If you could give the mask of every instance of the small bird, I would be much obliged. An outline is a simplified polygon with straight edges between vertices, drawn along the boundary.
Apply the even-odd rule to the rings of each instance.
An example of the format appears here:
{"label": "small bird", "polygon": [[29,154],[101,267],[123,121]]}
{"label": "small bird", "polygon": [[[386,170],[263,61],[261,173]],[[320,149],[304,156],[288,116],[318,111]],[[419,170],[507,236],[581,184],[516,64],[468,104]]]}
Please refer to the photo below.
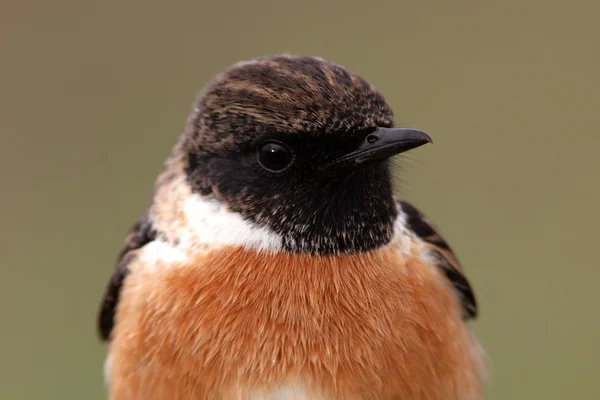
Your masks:
{"label": "small bird", "polygon": [[451,248],[422,213],[392,192],[391,157],[431,142],[431,138],[420,130],[395,127],[392,110],[382,95],[368,81],[332,62],[309,56],[278,55],[260,57],[232,65],[200,92],[185,127],[156,182],[149,210],[133,227],[118,258],[117,266],[106,291],[98,318],[100,335],[108,345],[105,373],[111,399],[319,400],[406,399],[484,400],[484,365],[481,347],[466,324],[478,314],[474,293]]}

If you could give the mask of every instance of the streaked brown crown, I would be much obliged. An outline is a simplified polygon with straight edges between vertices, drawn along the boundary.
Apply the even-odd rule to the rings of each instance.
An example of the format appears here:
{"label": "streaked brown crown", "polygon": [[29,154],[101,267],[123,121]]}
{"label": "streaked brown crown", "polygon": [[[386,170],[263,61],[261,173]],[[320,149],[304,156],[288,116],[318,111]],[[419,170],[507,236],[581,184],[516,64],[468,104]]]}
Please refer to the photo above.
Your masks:
{"label": "streaked brown crown", "polygon": [[323,135],[330,134],[343,135],[378,127],[387,127],[393,125],[393,114],[382,95],[362,78],[333,63],[319,58],[304,56],[280,55],[257,58],[237,64],[221,74],[201,93],[187,126],[185,147],[189,150],[196,150],[220,153],[251,145],[256,138],[275,133]]}

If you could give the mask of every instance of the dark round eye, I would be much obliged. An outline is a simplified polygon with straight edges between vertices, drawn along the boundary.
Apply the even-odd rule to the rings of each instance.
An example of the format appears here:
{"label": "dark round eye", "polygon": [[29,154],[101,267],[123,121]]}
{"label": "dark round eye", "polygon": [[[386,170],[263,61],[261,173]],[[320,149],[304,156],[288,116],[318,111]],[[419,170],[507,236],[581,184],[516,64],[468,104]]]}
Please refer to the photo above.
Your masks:
{"label": "dark round eye", "polygon": [[257,158],[260,165],[265,169],[272,172],[280,172],[286,169],[293,161],[293,154],[290,148],[279,142],[270,141],[262,144],[262,145],[258,150]]}

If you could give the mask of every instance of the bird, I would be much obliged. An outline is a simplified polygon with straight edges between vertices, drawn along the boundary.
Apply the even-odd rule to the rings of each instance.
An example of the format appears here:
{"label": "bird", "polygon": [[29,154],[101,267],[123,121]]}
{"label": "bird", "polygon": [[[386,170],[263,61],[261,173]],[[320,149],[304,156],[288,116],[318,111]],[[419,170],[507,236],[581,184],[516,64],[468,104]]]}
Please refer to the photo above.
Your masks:
{"label": "bird", "polygon": [[483,347],[468,325],[479,313],[474,292],[455,253],[428,217],[396,193],[392,172],[392,157],[432,142],[431,136],[417,129],[397,127],[390,104],[370,82],[334,62],[312,56],[282,54],[255,57],[229,66],[199,91],[185,125],[156,180],[148,208],[128,234],[102,300],[97,322],[100,338],[106,343],[105,380],[110,400],[138,399],[303,400],[413,399],[476,400],[485,399],[485,367]]}

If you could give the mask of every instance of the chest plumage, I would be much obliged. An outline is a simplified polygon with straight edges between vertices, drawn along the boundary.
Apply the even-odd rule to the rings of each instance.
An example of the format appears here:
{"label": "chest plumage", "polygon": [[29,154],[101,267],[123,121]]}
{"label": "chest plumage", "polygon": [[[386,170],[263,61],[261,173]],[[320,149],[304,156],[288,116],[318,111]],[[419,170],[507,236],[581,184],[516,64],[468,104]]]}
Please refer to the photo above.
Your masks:
{"label": "chest plumage", "polygon": [[183,262],[157,262],[153,266],[142,260],[130,263],[131,272],[124,284],[110,351],[111,399],[482,399],[477,346],[462,321],[458,300],[444,285],[434,269],[416,255],[406,255],[389,246],[380,250],[348,256],[320,256],[280,253],[264,253],[232,248],[214,250]]}

